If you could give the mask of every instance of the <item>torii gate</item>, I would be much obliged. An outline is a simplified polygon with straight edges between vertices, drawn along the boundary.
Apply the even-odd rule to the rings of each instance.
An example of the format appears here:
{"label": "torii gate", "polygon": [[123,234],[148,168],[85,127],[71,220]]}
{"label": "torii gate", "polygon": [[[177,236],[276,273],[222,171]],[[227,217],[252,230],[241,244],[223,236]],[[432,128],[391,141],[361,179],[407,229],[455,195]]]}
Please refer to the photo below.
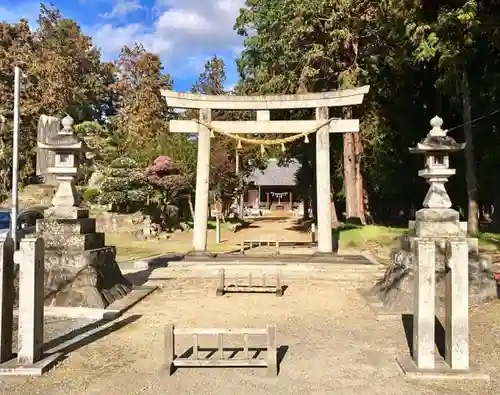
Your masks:
{"label": "torii gate", "polygon": [[[359,132],[359,119],[329,119],[329,107],[341,107],[361,104],[365,95],[369,90],[369,86],[363,86],[358,88],[328,92],[292,95],[245,96],[213,95],[203,95],[162,90],[161,93],[170,108],[193,109],[200,109],[199,122],[192,120],[170,120],[170,132],[198,134],[197,168],[193,242],[193,254],[207,255],[207,227],[209,199],[210,155],[210,142],[211,134],[208,125],[229,134],[306,134],[316,129],[316,166],[318,253],[329,254],[333,253],[330,172],[330,152],[329,133]],[[316,107],[316,120],[291,121],[287,120],[270,121],[270,110],[295,109]],[[211,110],[255,110],[257,114],[257,121],[211,121]]]}

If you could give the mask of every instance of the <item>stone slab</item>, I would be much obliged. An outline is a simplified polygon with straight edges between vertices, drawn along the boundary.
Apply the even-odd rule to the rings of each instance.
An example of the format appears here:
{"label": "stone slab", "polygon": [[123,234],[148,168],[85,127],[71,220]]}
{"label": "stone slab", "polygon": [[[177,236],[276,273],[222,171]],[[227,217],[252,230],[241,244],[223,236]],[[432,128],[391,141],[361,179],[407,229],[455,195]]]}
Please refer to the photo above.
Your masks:
{"label": "stone slab", "polygon": [[46,232],[40,235],[44,238],[47,250],[53,249],[57,251],[67,250],[69,249],[83,251],[93,250],[105,247],[105,233],[92,233],[80,234],[76,233],[72,234],[64,233],[50,233]]}
{"label": "stone slab", "polygon": [[41,219],[37,220],[36,227],[36,231],[39,233],[44,233],[48,232],[50,233],[59,232],[57,233],[81,234],[92,233],[96,232],[96,218],[82,218],[80,219]]}
{"label": "stone slab", "polygon": [[410,355],[401,355],[396,358],[397,363],[407,378],[426,380],[478,380],[489,381],[490,377],[488,374],[480,372],[477,366],[472,365],[469,370],[453,370],[446,364],[442,358],[436,358],[435,369],[419,369],[413,360]]}
{"label": "stone slab", "polygon": [[384,305],[376,296],[368,294],[367,290],[363,289],[359,289],[358,291],[367,304],[370,309],[376,317],[377,321],[389,320],[397,318],[398,320],[403,314],[407,314],[409,312],[403,311],[396,311],[387,309]]}
{"label": "stone slab", "polygon": [[33,364],[29,365],[19,365],[16,357],[0,365],[0,376],[39,376],[43,374],[49,370],[58,362],[63,358],[64,354],[55,352],[57,353],[47,354],[43,355],[41,360]]}
{"label": "stone slab", "polygon": [[270,264],[293,263],[318,263],[325,264],[329,263],[334,264],[354,264],[372,266],[378,266],[376,263],[362,255],[317,254],[319,255],[305,254],[280,254],[279,256],[266,254],[251,254],[246,255],[240,254],[219,254],[209,259],[206,257],[200,257],[187,254],[182,261],[169,263],[169,265],[180,264],[198,263],[201,261],[208,263],[225,263],[229,262],[234,263],[266,263]]}
{"label": "stone slab", "polygon": [[44,217],[47,219],[81,219],[89,217],[89,210],[87,209],[76,207],[52,207],[44,211]]}
{"label": "stone slab", "polygon": [[[104,309],[81,307],[68,307],[46,306],[44,310],[44,316],[49,317],[80,318],[97,319],[114,319],[118,317],[143,299],[158,288],[155,286],[137,286],[128,294],[122,298],[114,302]],[[13,314],[18,315],[17,309]]]}

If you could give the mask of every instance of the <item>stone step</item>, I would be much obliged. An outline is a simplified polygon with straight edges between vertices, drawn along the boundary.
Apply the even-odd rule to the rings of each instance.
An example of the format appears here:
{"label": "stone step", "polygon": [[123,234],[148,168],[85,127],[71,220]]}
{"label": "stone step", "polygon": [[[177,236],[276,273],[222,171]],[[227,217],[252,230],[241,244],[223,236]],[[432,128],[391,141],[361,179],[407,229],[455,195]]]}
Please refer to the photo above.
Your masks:
{"label": "stone step", "polygon": [[[149,280],[161,281],[170,278],[218,278],[220,269],[224,269],[227,277],[246,277],[250,273],[257,279],[264,273],[271,278],[275,275],[279,269],[282,279],[316,279],[356,281],[373,280],[382,276],[385,271],[385,266],[381,265],[331,264],[330,265],[312,264],[283,264],[279,265],[267,264],[212,264],[204,265],[199,263],[185,265],[180,262],[177,264],[171,264],[167,267],[162,267],[152,270],[149,276]],[[141,271],[136,269],[126,270],[122,269],[123,274]]]}
{"label": "stone step", "polygon": [[36,232],[46,235],[44,234],[83,234],[94,233],[96,230],[96,222],[95,218],[85,218],[81,219],[56,219],[58,220],[44,219],[38,220],[36,226]]}
{"label": "stone step", "polygon": [[73,234],[54,234],[46,233],[41,236],[44,238],[46,248],[49,249],[54,248],[64,250],[94,250],[105,246],[105,233]]}

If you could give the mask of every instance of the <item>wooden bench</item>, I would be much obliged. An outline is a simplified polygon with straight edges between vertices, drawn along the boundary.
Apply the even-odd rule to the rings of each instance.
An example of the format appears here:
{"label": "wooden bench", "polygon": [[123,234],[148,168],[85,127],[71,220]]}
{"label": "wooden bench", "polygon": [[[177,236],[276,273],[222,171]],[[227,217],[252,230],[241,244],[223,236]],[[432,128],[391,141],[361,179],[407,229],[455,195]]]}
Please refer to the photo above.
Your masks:
{"label": "wooden bench", "polygon": [[219,269],[218,282],[216,293],[217,296],[221,296],[228,292],[235,293],[275,293],[275,295],[280,297],[283,296],[284,290],[281,281],[281,274],[278,269],[275,276],[275,285],[266,285],[266,274],[262,273],[261,281],[260,284],[256,284],[253,280],[252,272],[248,272],[248,282],[243,284],[238,282],[239,278],[235,276],[234,279],[234,284],[227,284],[227,278],[224,269]]}
{"label": "wooden bench", "polygon": [[[273,377],[278,375],[278,367],[276,337],[276,325],[269,325],[264,329],[242,328],[229,329],[207,328],[175,328],[174,325],[168,325],[165,329],[165,350],[166,366],[171,376],[178,367],[267,367],[267,375]],[[233,356],[236,356],[239,351],[243,351],[243,358],[226,358],[224,351],[224,336],[232,336],[230,335],[243,336],[244,345],[242,349],[227,349],[227,351],[233,351]],[[175,338],[180,335],[192,336],[193,340],[192,352],[191,356],[183,357],[187,352],[180,356],[175,355]],[[199,347],[199,335],[212,335],[217,337],[217,344],[216,353],[209,357],[200,356],[200,351],[212,351],[215,349],[203,348]],[[265,345],[254,348],[249,348],[249,336],[265,336],[266,340]],[[258,357],[261,350],[266,350],[266,354],[265,359]],[[256,351],[256,355],[251,356],[250,351]]]}

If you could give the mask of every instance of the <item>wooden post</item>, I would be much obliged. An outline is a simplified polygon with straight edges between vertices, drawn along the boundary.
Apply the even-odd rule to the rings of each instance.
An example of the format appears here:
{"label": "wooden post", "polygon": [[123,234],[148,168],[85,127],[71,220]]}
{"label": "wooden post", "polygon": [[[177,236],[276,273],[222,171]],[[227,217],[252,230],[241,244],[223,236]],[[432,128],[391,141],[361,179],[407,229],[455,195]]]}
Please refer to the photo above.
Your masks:
{"label": "wooden post", "polygon": [[174,362],[175,356],[175,337],[174,333],[175,327],[171,323],[165,327],[165,360],[166,368],[171,376],[175,370]]}
{"label": "wooden post", "polygon": [[275,245],[276,247],[275,255],[276,253],[276,255],[280,255],[280,242],[278,241],[276,241]]}
{"label": "wooden post", "polygon": [[244,334],[244,355],[246,360],[250,360],[249,349],[249,336],[248,334]]}
{"label": "wooden post", "polygon": [[193,334],[193,359],[198,359],[198,353],[199,349],[198,340],[198,334],[194,333],[196,334]]}
{"label": "wooden post", "polygon": [[221,213],[217,212],[216,217],[216,244],[221,244],[221,230],[220,217]]}
{"label": "wooden post", "polygon": [[273,325],[267,325],[267,373],[268,376],[273,377],[277,376],[278,372],[277,359],[276,330],[276,327]]}
{"label": "wooden post", "polygon": [[223,337],[222,332],[217,335],[218,345],[218,351],[219,357],[222,361],[224,358],[223,339]]}
{"label": "wooden post", "polygon": [[240,254],[245,254],[245,244],[243,239],[241,240],[240,249]]}
{"label": "wooden post", "polygon": [[224,295],[225,279],[225,270],[223,269],[219,269],[218,284],[216,291],[216,296],[222,296]]}
{"label": "wooden post", "polygon": [[14,295],[14,262],[13,258],[14,252],[14,242],[12,238],[6,238],[4,242],[0,244],[0,364],[9,361],[13,356],[12,350],[13,340],[13,317]]}
{"label": "wooden post", "polygon": [[293,195],[291,190],[290,193],[290,210],[293,210]]}
{"label": "wooden post", "polygon": [[276,296],[283,296],[283,289],[281,283],[281,275],[280,270],[278,270],[276,276]]}

